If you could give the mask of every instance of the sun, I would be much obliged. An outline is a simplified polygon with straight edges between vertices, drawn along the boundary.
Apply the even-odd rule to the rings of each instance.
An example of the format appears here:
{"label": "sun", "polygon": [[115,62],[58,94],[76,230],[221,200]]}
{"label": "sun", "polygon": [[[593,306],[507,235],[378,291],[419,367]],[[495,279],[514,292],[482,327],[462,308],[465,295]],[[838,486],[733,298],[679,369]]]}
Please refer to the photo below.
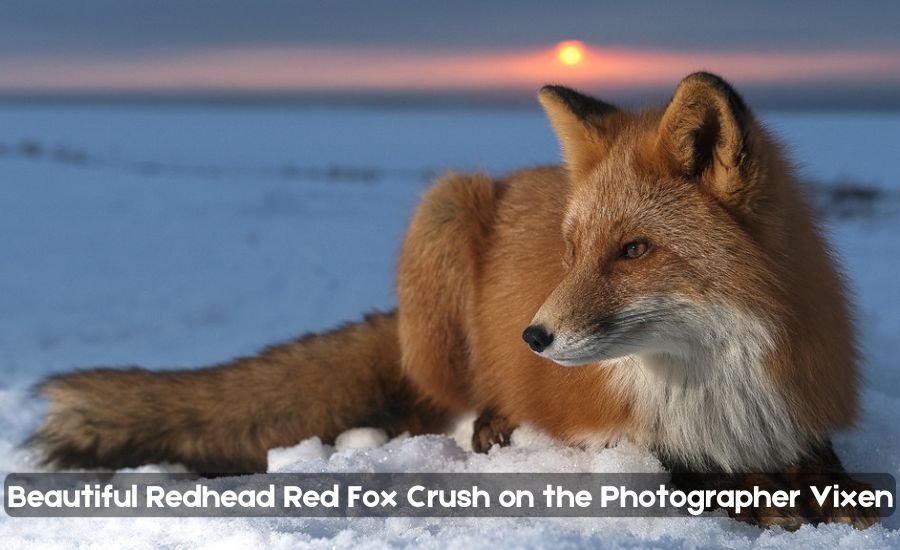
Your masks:
{"label": "sun", "polygon": [[585,47],[583,43],[578,41],[565,41],[558,44],[556,49],[558,57],[562,64],[572,66],[577,65],[583,61],[585,52]]}

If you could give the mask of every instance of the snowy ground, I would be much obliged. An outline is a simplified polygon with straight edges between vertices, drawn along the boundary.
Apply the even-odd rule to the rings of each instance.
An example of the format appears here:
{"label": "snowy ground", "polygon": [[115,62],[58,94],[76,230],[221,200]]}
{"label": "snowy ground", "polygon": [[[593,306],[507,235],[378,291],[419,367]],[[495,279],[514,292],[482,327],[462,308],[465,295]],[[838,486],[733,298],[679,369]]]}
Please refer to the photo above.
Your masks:
{"label": "snowy ground", "polygon": [[[28,387],[47,374],[85,366],[138,364],[161,369],[216,362],[307,331],[327,328],[369,310],[393,305],[392,271],[404,225],[430,175],[450,168],[501,171],[557,159],[557,144],[538,111],[318,110],[0,106],[0,463],[0,472],[36,470],[32,458],[15,447],[40,421],[44,405],[28,393]],[[405,545],[431,547],[547,546],[764,547],[900,547],[899,518],[865,532],[839,527],[804,528],[792,534],[749,527],[724,518],[571,520],[411,519],[4,519],[0,518],[3,547],[89,546],[328,547]],[[857,429],[837,437],[838,450],[851,470],[900,473],[900,286],[895,282],[899,265],[900,115],[771,115],[765,118],[803,162],[804,175],[820,184],[817,198],[833,212],[828,228],[858,297],[859,323],[866,355],[865,418]],[[273,469],[284,471],[658,471],[654,458],[628,445],[595,454],[561,447],[524,428],[514,435],[514,446],[481,457],[465,450],[465,434],[399,439],[381,445],[371,432],[352,433],[334,449],[312,440],[272,456]],[[850,181],[858,188],[826,191],[826,186]]]}

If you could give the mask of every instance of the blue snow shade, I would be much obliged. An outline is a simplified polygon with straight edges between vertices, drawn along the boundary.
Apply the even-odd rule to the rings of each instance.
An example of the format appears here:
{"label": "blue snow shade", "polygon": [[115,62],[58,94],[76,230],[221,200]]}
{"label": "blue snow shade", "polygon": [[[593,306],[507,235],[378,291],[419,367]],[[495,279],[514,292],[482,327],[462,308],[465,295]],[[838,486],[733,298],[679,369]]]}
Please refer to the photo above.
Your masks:
{"label": "blue snow shade", "polygon": [[[0,107],[0,473],[34,470],[30,456],[14,448],[43,417],[43,404],[29,395],[28,387],[45,375],[77,367],[136,364],[159,368],[212,364],[309,330],[325,329],[375,308],[391,308],[394,264],[408,217],[432,174],[449,169],[502,171],[556,161],[559,149],[542,115],[536,111],[180,108],[44,106]],[[717,546],[745,548],[760,542],[775,548],[816,546],[885,547],[900,545],[897,517],[863,533],[842,526],[806,527],[795,533],[767,532],[719,516],[715,519],[453,520],[431,519],[273,519],[97,521],[0,519],[0,535],[6,546],[100,544],[125,538],[175,546],[234,544],[271,547],[379,545],[450,547],[655,545],[676,547]],[[900,216],[889,213],[872,217],[826,218],[835,251],[857,295],[859,328],[865,355],[864,416],[858,428],[835,439],[848,470],[887,472],[900,479],[900,379],[896,359],[900,354]],[[292,471],[652,472],[661,470],[654,457],[628,444],[596,453],[564,447],[525,427],[513,435],[513,446],[483,456],[466,452],[470,425],[463,422],[452,435],[383,440],[382,434],[357,430],[347,434],[335,449],[314,439],[271,453],[273,469]],[[779,114],[761,116],[791,149],[805,176],[825,186],[848,181],[876,188],[889,198],[900,188],[900,114]]]}

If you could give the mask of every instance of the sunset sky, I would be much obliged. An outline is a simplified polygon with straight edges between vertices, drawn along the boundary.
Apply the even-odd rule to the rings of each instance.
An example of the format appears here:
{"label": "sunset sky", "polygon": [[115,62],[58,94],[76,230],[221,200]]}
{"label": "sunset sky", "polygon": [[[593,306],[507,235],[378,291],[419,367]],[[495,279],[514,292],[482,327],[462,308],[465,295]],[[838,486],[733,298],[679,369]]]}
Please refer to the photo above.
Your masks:
{"label": "sunset sky", "polygon": [[[536,2],[338,1],[316,2],[207,0],[138,2],[122,0],[6,0],[0,20],[0,94],[212,92],[255,93],[361,92],[440,94],[529,94],[545,82],[565,83],[618,99],[670,89],[682,75],[700,68],[719,72],[762,100],[775,104],[789,97],[827,106],[900,106],[900,2],[795,1],[791,2]],[[556,46],[567,39],[583,42],[579,62],[564,64]]]}

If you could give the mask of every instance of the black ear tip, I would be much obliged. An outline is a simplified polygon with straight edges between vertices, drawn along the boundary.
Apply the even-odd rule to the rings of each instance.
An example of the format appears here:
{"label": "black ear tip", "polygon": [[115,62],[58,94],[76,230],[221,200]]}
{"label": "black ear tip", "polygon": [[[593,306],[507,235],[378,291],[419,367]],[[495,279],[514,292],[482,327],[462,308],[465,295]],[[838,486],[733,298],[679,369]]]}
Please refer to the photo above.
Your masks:
{"label": "black ear tip", "polygon": [[723,78],[710,72],[700,71],[688,75],[682,80],[680,86],[688,85],[697,86],[703,86],[725,94],[735,94],[736,92],[733,86]]}
{"label": "black ear tip", "polygon": [[553,84],[548,84],[541,87],[538,93],[538,95],[542,97],[547,96],[553,96],[562,99],[577,93],[573,90],[564,86]]}
{"label": "black ear tip", "polygon": [[566,86],[555,84],[546,84],[539,90],[539,95],[543,95],[548,94],[556,96],[561,99],[565,99],[575,97],[588,97],[588,96]]}
{"label": "black ear tip", "polygon": [[742,112],[747,111],[746,104],[741,96],[731,84],[723,78],[716,74],[704,71],[699,71],[686,76],[682,81],[679,87],[687,85],[698,86],[702,86],[726,98],[735,110]]}
{"label": "black ear tip", "polygon": [[602,115],[615,110],[614,106],[565,86],[550,84],[542,87],[539,92],[539,98],[553,98],[564,104],[567,108],[579,118],[585,118],[591,115]]}
{"label": "black ear tip", "polygon": [[683,79],[683,82],[700,82],[717,86],[726,86],[730,87],[730,84],[723,78],[716,74],[704,71],[699,71],[690,74]]}

